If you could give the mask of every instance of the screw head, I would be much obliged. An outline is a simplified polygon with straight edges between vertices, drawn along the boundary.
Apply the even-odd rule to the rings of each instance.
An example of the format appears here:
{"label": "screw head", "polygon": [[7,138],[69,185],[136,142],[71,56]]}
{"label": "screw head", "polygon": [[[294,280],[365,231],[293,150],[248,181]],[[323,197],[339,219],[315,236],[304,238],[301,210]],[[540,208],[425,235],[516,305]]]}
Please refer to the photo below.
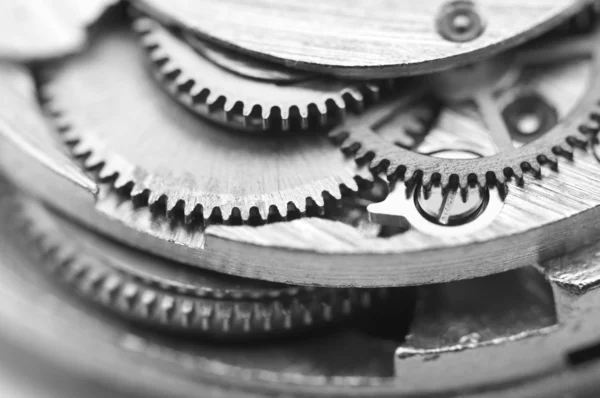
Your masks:
{"label": "screw head", "polygon": [[442,6],[439,12],[436,20],[437,30],[440,35],[446,40],[459,43],[472,41],[479,37],[485,29],[485,24],[483,19],[472,1],[464,0],[456,0],[447,3]]}
{"label": "screw head", "polygon": [[543,135],[558,124],[559,115],[556,109],[552,106],[541,96],[535,93],[525,93],[520,95],[515,98],[503,109],[502,114],[503,119],[513,138],[519,142],[526,143]]}

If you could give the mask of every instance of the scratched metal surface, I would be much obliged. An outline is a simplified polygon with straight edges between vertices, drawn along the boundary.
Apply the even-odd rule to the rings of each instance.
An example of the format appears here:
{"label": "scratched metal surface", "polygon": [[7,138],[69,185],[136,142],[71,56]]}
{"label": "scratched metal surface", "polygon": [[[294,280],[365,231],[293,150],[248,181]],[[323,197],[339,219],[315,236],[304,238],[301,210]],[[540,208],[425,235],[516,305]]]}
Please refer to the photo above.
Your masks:
{"label": "scratched metal surface", "polygon": [[512,1],[480,0],[475,2],[486,24],[483,34],[475,40],[465,43],[455,43],[444,40],[437,32],[435,21],[438,10],[446,3],[440,0],[414,1],[392,1],[388,0],[366,1],[311,0],[299,2],[292,0],[277,1],[271,0],[250,1],[240,0],[213,1],[159,0],[136,0],[137,4],[155,16],[191,29],[200,36],[250,54],[298,68],[358,78],[368,78],[428,72],[481,58],[529,39],[554,26],[582,7],[585,2],[574,0]]}
{"label": "scratched metal surface", "polygon": [[[328,220],[307,219],[256,227],[237,227],[211,226],[205,231],[171,227],[168,223],[156,222],[147,207],[137,208],[130,202],[121,202],[105,190],[96,195],[72,183],[71,174],[60,173],[66,166],[59,150],[44,152],[48,162],[55,161],[52,167],[39,167],[38,156],[30,150],[36,139],[51,143],[47,137],[53,133],[42,123],[34,126],[23,122],[29,118],[13,116],[27,114],[39,118],[39,110],[30,99],[5,102],[25,106],[14,113],[6,106],[2,119],[10,121],[12,128],[3,130],[3,138],[11,145],[3,145],[7,156],[2,158],[10,165],[10,158],[22,159],[20,168],[5,168],[25,187],[67,214],[94,228],[140,248],[183,262],[238,275],[274,281],[327,286],[364,286],[405,285],[445,281],[495,273],[549,257],[592,238],[598,231],[595,221],[600,203],[600,164],[591,150],[577,150],[573,161],[560,161],[558,173],[543,167],[541,180],[527,175],[523,187],[511,184],[503,207],[490,228],[459,236],[435,237],[413,230],[398,236],[374,239],[366,238],[351,226]],[[29,87],[20,80],[8,80],[3,86],[3,99],[16,95],[31,96],[31,92],[8,87]],[[53,181],[63,182],[65,186],[57,195],[48,195]],[[587,119],[589,110],[582,106],[573,116],[573,120]],[[81,178],[97,188],[92,181],[79,172]]]}

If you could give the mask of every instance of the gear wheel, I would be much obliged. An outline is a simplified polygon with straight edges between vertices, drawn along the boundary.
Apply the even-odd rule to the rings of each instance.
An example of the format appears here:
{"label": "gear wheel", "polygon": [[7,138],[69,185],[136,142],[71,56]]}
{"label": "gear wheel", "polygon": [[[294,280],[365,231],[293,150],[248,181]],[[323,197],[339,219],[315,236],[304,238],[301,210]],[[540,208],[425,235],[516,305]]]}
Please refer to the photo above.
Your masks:
{"label": "gear wheel", "polygon": [[[281,67],[270,70],[263,66],[255,63],[240,65],[243,59],[232,59],[231,55],[190,36],[184,41],[152,19],[143,17],[136,20],[133,25],[149,55],[156,77],[176,99],[197,114],[220,123],[250,131],[287,131],[295,126],[305,130],[312,126],[324,126],[334,124],[344,118],[348,106],[356,110],[362,109],[366,99],[373,100],[378,97],[382,81],[377,84],[369,82],[361,83],[344,81],[294,71],[281,72]],[[316,123],[308,123],[313,118]]]}
{"label": "gear wheel", "polygon": [[[584,77],[590,77],[590,71],[600,71],[599,42],[600,33],[597,28],[592,34],[568,37],[559,41],[537,43],[534,47],[522,48],[511,54],[474,65],[453,70],[428,77],[432,93],[446,105],[446,111],[442,111],[440,117],[449,112],[459,113],[478,125],[479,146],[484,148],[471,159],[445,157],[419,153],[395,146],[375,131],[382,118],[374,122],[370,114],[385,114],[384,109],[388,108],[388,116],[394,112],[394,103],[381,104],[362,115],[350,116],[346,122],[332,131],[329,135],[358,159],[366,159],[376,171],[385,171],[390,179],[402,178],[406,181],[421,180],[425,185],[438,181],[445,187],[454,179],[463,187],[474,181],[484,184],[504,183],[515,175],[519,180],[525,171],[539,175],[541,165],[557,168],[559,156],[570,160],[574,147],[584,148],[598,129],[600,114],[596,106],[591,112],[589,107],[576,105],[595,103],[594,92],[585,93],[588,83]],[[568,120],[585,119],[580,112],[591,114],[591,120],[581,127]],[[455,135],[457,142],[464,133],[461,126],[453,125],[454,131],[448,131],[448,136]],[[580,116],[567,118],[574,112]]]}
{"label": "gear wheel", "polygon": [[164,201],[168,212],[180,209],[187,221],[201,217],[204,221],[216,214],[229,221],[235,209],[234,219],[248,220],[252,214],[263,220],[275,215],[287,217],[289,211],[304,213],[308,205],[323,206],[326,197],[340,198],[344,186],[353,191],[359,189],[354,176],[372,180],[372,175],[366,167],[359,167],[354,160],[343,155],[325,136],[315,133],[272,137],[238,134],[196,117],[170,99],[150,79],[143,67],[143,54],[132,34],[122,28],[105,29],[91,45],[89,51],[45,71],[47,80],[42,85],[41,90],[48,112],[53,115],[64,140],[72,145],[72,154],[82,158],[85,168],[96,172],[101,181],[111,181],[115,188],[131,188],[130,195],[141,203],[151,205]]}
{"label": "gear wheel", "polygon": [[185,266],[131,249],[95,234],[56,215],[34,201],[13,193],[13,204],[3,200],[4,211],[10,210],[27,244],[36,248],[42,264],[56,277],[79,295],[97,305],[121,316],[153,327],[177,332],[198,333],[218,338],[249,339],[268,335],[295,332],[315,328],[347,318],[386,296],[386,290],[322,289],[289,286],[223,275]]}

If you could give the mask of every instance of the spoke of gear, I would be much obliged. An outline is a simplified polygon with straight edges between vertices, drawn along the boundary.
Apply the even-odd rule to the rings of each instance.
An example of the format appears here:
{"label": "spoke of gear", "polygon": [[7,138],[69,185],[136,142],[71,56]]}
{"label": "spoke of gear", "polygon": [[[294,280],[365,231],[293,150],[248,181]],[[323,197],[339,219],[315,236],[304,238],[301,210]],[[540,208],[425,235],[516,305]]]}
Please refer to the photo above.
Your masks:
{"label": "spoke of gear", "polygon": [[54,214],[32,200],[14,195],[14,203],[2,202],[5,212],[10,205],[16,223],[25,238],[26,243],[35,247],[43,266],[55,277],[85,299],[122,317],[154,327],[175,331],[210,335],[216,338],[234,338],[238,339],[301,331],[342,320],[371,306],[374,300],[386,297],[386,290],[326,289],[289,286],[223,275],[189,267],[139,252],[97,235]]}
{"label": "spoke of gear", "polygon": [[[394,101],[378,105],[361,115],[349,116],[344,124],[333,129],[329,136],[360,160],[368,160],[373,171],[385,171],[390,179],[420,180],[426,185],[438,180],[445,188],[453,179],[464,188],[471,182],[483,184],[504,183],[515,176],[520,182],[523,172],[531,172],[538,177],[543,164],[557,169],[559,157],[571,159],[575,148],[585,148],[592,136],[599,131],[600,111],[597,105],[597,93],[600,82],[590,71],[600,71],[599,42],[600,29],[590,34],[569,37],[522,48],[505,58],[487,61],[483,63],[430,76],[431,90],[447,108],[441,111],[440,118],[458,108],[462,118],[470,119],[470,130],[480,133],[479,146],[483,150],[473,158],[436,157],[433,153],[419,153],[392,144],[387,136],[376,131],[394,112]],[[437,145],[451,150],[467,133],[464,123],[450,124],[445,138],[456,137]],[[547,121],[535,112],[549,114]],[[553,112],[561,116],[554,121]],[[432,129],[448,127],[433,125]],[[386,116],[374,118],[377,114]],[[587,76],[592,82],[585,81]]]}
{"label": "spoke of gear", "polygon": [[112,181],[114,187],[131,189],[131,197],[148,206],[164,202],[168,213],[179,208],[187,220],[200,217],[205,221],[217,212],[226,221],[234,216],[245,221],[252,215],[264,220],[274,214],[286,217],[289,211],[304,213],[308,204],[322,208],[326,197],[341,198],[342,186],[354,191],[358,188],[355,176],[371,180],[372,176],[367,167],[359,167],[352,158],[344,156],[324,135],[307,132],[299,135],[261,136],[233,132],[197,117],[173,101],[153,82],[144,68],[144,56],[132,33],[117,28],[100,33],[86,53],[65,61],[43,73],[47,78],[41,88],[45,104],[64,140],[71,145],[73,155],[81,158],[86,169],[95,171],[101,181]]}
{"label": "spoke of gear", "polygon": [[[205,45],[197,40],[192,41],[195,48],[202,50],[202,54],[196,51],[185,40],[181,39],[154,20],[142,17],[136,20],[133,26],[146,50],[157,78],[176,99],[197,114],[227,125],[248,130],[288,131],[294,123],[301,129],[334,124],[345,117],[347,106],[356,110],[363,109],[366,99],[373,100],[378,97],[382,81],[376,84],[370,82],[360,83],[343,81],[328,77],[315,77],[299,72],[286,76],[270,74],[275,81],[257,80],[261,72],[259,66],[234,64],[231,58],[224,58],[217,48]],[[235,69],[239,73],[234,73],[226,68]],[[312,115],[316,123],[309,123]],[[264,69],[263,76],[270,72]]]}

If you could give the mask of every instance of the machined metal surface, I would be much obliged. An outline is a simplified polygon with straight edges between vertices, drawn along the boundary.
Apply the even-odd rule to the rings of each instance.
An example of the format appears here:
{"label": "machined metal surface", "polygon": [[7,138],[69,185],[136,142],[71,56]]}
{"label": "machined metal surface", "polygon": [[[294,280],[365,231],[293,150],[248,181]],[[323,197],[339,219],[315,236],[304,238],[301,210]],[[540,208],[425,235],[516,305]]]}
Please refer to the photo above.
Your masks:
{"label": "machined metal surface", "polygon": [[140,18],[134,22],[134,29],[139,33],[142,45],[146,48],[157,78],[176,99],[194,112],[224,125],[250,132],[271,131],[307,130],[335,124],[344,118],[348,107],[356,111],[363,109],[367,101],[376,99],[384,82],[355,83],[326,77],[310,75],[300,72],[283,76],[272,67],[268,68],[255,64],[238,65],[244,60],[233,60],[217,49],[192,38],[184,40],[149,18]]}
{"label": "machined metal surface", "polygon": [[[477,60],[530,39],[555,26],[582,8],[586,2],[577,0],[515,1],[480,0],[475,2],[467,1],[441,1],[401,2],[379,1],[366,3],[360,0],[340,2],[336,1],[253,1],[190,2],[183,0],[172,1],[167,4],[157,0],[137,0],[136,4],[163,21],[185,27],[206,40],[212,40],[224,46],[265,59],[281,63],[289,67],[356,78],[388,77],[408,74],[425,73]],[[437,31],[448,17],[451,26],[465,17],[464,13],[454,14],[453,10],[464,4],[474,6],[484,28],[481,34],[468,41],[449,40]]]}
{"label": "machined metal surface", "polygon": [[[408,396],[442,391],[448,396],[505,396],[510,393],[542,396],[550,391],[573,391],[577,382],[582,390],[593,387],[595,367],[573,359],[578,353],[597,340],[594,323],[596,248],[590,247],[544,265],[550,286],[543,286],[543,276],[531,278],[532,269],[515,274],[465,282],[461,285],[418,288],[416,296],[420,305],[409,329],[410,339],[401,344],[401,337],[375,338],[358,331],[272,343],[255,348],[227,347],[173,339],[127,327],[74,301],[40,273],[36,264],[16,245],[10,217],[2,222],[2,307],[2,336],[13,343],[26,343],[26,352],[67,370],[78,377],[91,377],[98,382],[119,386],[121,391],[174,396],[193,396],[201,388],[219,396],[259,396],[263,394],[285,394],[292,396]],[[449,317],[443,319],[456,327],[441,336],[434,331],[441,326],[435,312],[441,310]],[[483,290],[491,297],[476,307],[462,307]],[[449,368],[464,375],[458,379],[450,373],[432,383],[431,374],[444,374]],[[523,377],[532,375],[518,372],[529,366],[535,376],[530,383],[522,384]],[[445,293],[454,298],[441,307],[436,305]],[[456,387],[467,373],[472,381]],[[485,368],[500,368],[501,363],[509,363],[499,373]],[[504,323],[503,319],[522,319],[514,323]],[[352,346],[350,357],[340,354]],[[391,367],[396,347],[396,367]],[[452,339],[467,336],[458,344]],[[521,311],[511,304],[521,302]],[[480,361],[492,355],[495,361]],[[511,369],[519,362],[519,371]],[[445,371],[431,370],[441,366]]]}
{"label": "machined metal surface", "polygon": [[[161,2],[138,0],[71,5],[64,1],[45,4],[8,0],[3,7],[12,13],[0,39],[0,356],[0,390],[12,397],[143,396],[263,398],[270,397],[596,397],[600,388],[599,288],[600,284],[600,101],[599,27],[600,2],[572,0],[515,4],[490,0],[410,3],[309,2]],[[17,26],[15,11],[31,17]]]}
{"label": "machined metal surface", "polygon": [[134,319],[146,326],[192,334],[204,334],[219,339],[249,339],[287,333],[295,333],[321,327],[328,323],[339,322],[382,301],[388,293],[384,290],[317,289],[282,285],[216,274],[191,268],[134,250],[109,240],[58,216],[31,199],[15,194],[4,199],[4,213],[14,213],[15,224],[22,224],[18,230],[28,244],[37,249],[37,259],[51,275],[85,299],[129,319]]}

